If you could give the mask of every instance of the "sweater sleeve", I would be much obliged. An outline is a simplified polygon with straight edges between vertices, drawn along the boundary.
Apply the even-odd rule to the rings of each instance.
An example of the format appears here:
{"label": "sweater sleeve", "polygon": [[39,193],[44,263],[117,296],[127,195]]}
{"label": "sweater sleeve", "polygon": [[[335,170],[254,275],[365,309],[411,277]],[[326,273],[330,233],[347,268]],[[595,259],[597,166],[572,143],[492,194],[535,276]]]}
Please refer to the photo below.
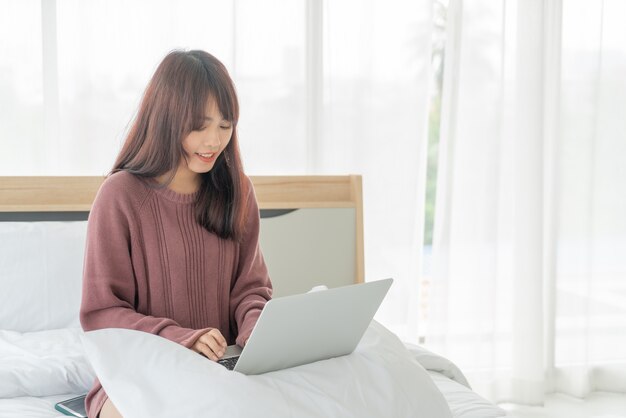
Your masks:
{"label": "sweater sleeve", "polygon": [[239,257],[235,280],[231,293],[230,307],[231,315],[237,326],[238,332],[236,343],[243,347],[251,333],[264,306],[272,295],[272,286],[267,268],[259,245],[260,217],[258,205],[252,184],[248,179],[249,192],[247,201],[246,226],[244,238],[240,244]]}
{"label": "sweater sleeve", "polygon": [[88,220],[83,275],[83,284],[80,317],[82,328],[86,331],[105,328],[122,328],[138,330],[161,336],[190,348],[198,337],[209,330],[195,330],[181,327],[171,319],[144,315],[136,311],[135,306],[137,294],[131,251],[131,240],[133,235],[134,213],[131,201],[131,193],[109,177],[101,187],[91,209]]}

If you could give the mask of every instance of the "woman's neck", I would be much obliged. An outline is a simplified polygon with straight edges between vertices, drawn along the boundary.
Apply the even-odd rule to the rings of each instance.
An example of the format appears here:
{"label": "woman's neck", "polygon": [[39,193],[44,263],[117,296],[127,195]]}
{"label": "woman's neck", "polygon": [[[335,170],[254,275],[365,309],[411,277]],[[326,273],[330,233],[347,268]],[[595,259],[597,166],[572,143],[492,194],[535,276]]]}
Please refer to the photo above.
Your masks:
{"label": "woman's neck", "polygon": [[[168,188],[175,192],[182,194],[190,194],[195,193],[199,189],[201,182],[201,178],[199,174],[191,171],[185,167],[179,167],[176,172],[173,179],[168,186]],[[156,178],[157,182],[163,185],[171,175],[171,171]]]}

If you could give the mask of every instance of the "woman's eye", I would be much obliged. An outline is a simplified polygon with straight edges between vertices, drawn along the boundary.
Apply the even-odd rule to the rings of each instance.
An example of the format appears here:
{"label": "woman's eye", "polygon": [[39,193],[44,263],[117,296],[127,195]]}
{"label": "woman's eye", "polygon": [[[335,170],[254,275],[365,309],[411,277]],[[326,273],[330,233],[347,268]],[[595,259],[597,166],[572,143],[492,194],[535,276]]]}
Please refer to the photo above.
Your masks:
{"label": "woman's eye", "polygon": [[230,124],[229,126],[221,126],[222,129],[227,130],[231,129],[231,128]]}

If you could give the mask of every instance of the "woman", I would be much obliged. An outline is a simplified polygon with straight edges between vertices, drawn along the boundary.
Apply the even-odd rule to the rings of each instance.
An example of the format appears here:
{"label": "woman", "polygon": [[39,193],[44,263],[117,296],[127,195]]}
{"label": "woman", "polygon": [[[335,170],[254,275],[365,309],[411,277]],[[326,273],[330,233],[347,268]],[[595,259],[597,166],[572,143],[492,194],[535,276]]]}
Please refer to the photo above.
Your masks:
{"label": "woman", "polygon": [[[234,85],[223,64],[204,51],[173,51],[161,62],[147,88],[138,112],[112,171],[100,188],[89,216],[85,255],[82,302],[80,316],[82,326],[85,331],[103,328],[128,328],[153,333],[176,342],[215,361],[222,356],[227,345],[235,343],[244,346],[266,302],[271,298],[272,288],[267,269],[259,247],[259,212],[251,182],[243,173],[236,133],[239,109]],[[97,380],[86,398],[87,416],[105,418],[121,416]]]}

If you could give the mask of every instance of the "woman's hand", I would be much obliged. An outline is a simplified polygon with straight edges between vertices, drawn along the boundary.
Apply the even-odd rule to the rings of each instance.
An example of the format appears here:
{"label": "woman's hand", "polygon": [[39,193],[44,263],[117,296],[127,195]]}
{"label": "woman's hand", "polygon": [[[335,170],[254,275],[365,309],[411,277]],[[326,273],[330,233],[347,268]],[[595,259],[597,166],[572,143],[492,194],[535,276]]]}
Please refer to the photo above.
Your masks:
{"label": "woman's hand", "polygon": [[198,338],[191,348],[192,350],[201,354],[214,361],[216,361],[224,355],[227,345],[226,340],[218,329],[214,328],[209,331]]}

